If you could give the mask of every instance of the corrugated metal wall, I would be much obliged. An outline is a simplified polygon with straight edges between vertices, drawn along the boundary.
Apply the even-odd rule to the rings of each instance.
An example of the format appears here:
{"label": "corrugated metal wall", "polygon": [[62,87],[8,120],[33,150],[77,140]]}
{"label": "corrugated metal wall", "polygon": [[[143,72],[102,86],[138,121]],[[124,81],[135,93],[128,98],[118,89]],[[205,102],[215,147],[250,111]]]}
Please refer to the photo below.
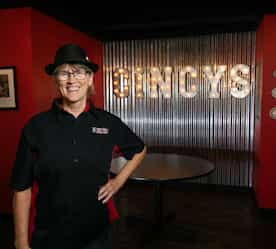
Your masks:
{"label": "corrugated metal wall", "polygon": [[[196,182],[250,187],[253,183],[251,178],[253,163],[254,107],[255,99],[255,32],[243,32],[168,39],[136,40],[126,41],[112,41],[104,43],[104,75],[105,109],[121,117],[136,133],[142,137],[152,151],[174,152],[199,156],[214,161],[216,165],[216,171],[209,176],[196,180]],[[171,66],[173,71],[172,76],[172,91],[171,98],[165,98],[160,94],[155,98],[150,98],[150,68],[159,67],[161,71],[167,66]],[[244,98],[234,98],[230,92],[231,85],[230,74],[231,68],[237,64],[247,64],[250,68],[248,79],[250,83],[250,94]],[[180,95],[177,73],[187,65],[193,66],[197,71],[197,78],[187,78],[187,87],[197,83],[198,91],[194,98],[186,98]],[[210,85],[206,77],[204,77],[203,69],[205,65],[215,66],[220,65],[228,66],[218,86],[219,98],[209,98]],[[127,69],[129,73],[129,96],[125,98],[118,98],[113,93],[113,74],[116,69],[121,67]],[[135,67],[142,67],[144,71],[142,78],[142,82],[144,93],[144,98],[140,99],[135,96]]]}

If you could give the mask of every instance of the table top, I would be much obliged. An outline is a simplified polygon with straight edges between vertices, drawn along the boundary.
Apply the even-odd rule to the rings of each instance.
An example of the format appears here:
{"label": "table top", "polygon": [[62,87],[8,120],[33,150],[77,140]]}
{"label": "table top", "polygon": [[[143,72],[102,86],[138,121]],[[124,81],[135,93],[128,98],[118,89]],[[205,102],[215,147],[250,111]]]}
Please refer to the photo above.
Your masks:
{"label": "table top", "polygon": [[[131,174],[130,179],[148,181],[168,181],[188,179],[196,178],[202,176],[206,175],[212,172],[215,168],[213,163],[207,160],[200,158],[182,155],[170,154],[148,153],[142,162],[135,171]],[[113,159],[111,163],[111,173],[116,175],[121,169],[127,161],[124,157],[119,157]]]}

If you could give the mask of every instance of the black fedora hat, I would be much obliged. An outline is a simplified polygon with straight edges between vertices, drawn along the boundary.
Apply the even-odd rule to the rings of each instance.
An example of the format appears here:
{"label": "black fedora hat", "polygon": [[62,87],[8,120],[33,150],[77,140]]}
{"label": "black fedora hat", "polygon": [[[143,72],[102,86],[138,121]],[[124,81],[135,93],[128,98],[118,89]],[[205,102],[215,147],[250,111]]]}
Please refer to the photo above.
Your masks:
{"label": "black fedora hat", "polygon": [[86,53],[82,48],[75,44],[66,44],[57,49],[55,57],[54,62],[53,64],[49,64],[45,66],[45,70],[47,74],[51,75],[53,74],[56,67],[61,65],[64,64],[81,64],[85,65],[93,71],[94,73],[98,71],[98,65],[90,61]]}

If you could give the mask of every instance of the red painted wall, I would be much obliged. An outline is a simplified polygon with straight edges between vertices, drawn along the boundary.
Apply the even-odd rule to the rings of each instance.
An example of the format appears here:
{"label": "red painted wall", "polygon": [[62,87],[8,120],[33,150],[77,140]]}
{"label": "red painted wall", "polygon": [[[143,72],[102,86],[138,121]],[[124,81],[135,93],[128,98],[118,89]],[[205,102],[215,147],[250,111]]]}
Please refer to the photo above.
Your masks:
{"label": "red painted wall", "polygon": [[256,120],[255,139],[255,144],[257,163],[255,169],[255,178],[254,186],[259,208],[267,208],[276,209],[276,156],[275,158],[276,150],[276,134],[275,130],[276,124],[276,120],[272,120],[269,116],[269,112],[272,107],[276,107],[276,99],[272,97],[271,93],[272,89],[276,87],[276,78],[273,78],[272,74],[276,69],[276,15],[266,15],[264,18],[257,31],[257,64],[260,68],[259,68],[261,84],[261,112],[260,119]]}
{"label": "red painted wall", "polygon": [[[253,186],[256,194],[257,196],[258,194],[258,178],[260,162],[260,148],[261,126],[261,109],[262,97],[261,93],[263,80],[262,74],[263,76],[263,39],[264,23],[262,22],[259,26],[257,31],[256,34],[256,86],[257,84],[256,91],[256,100],[259,99],[260,101],[256,103],[255,116],[254,142],[255,159],[253,173]],[[259,200],[258,196],[257,197]]]}
{"label": "red painted wall", "polygon": [[0,28],[1,32],[0,47],[0,66],[16,66],[16,75],[18,99],[18,111],[0,110],[0,148],[1,152],[0,161],[0,213],[11,213],[11,202],[12,194],[9,187],[9,180],[13,161],[15,156],[17,144],[22,127],[33,114],[49,108],[53,97],[56,96],[55,87],[50,77],[44,73],[44,66],[49,63],[52,63],[55,51],[59,45],[69,42],[73,42],[77,43],[87,51],[89,58],[99,64],[100,69],[95,76],[95,84],[97,95],[93,99],[97,106],[103,107],[103,103],[102,50],[102,46],[100,42],[56,20],[30,8],[21,8],[17,9],[12,9],[0,10]]}
{"label": "red painted wall", "polygon": [[32,93],[32,76],[31,67],[32,63],[31,50],[30,21],[30,9],[25,8],[23,9],[12,9],[0,10],[0,28],[1,32],[0,47],[0,66],[16,66],[16,78],[18,102],[18,110],[0,110],[0,149],[1,153],[0,160],[0,213],[6,213],[10,212],[11,202],[11,194],[9,188],[9,179],[11,166],[13,161],[16,149],[16,145],[23,125],[34,112],[33,98]]}

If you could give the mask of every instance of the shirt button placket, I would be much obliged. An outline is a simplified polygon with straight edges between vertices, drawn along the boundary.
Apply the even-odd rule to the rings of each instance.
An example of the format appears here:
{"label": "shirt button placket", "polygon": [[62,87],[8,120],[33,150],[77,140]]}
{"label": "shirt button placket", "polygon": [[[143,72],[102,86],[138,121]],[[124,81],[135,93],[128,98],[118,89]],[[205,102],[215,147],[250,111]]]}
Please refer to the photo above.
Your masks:
{"label": "shirt button placket", "polygon": [[75,138],[74,137],[72,142],[74,146],[75,144],[76,146],[77,142]]}
{"label": "shirt button placket", "polygon": [[[76,167],[79,163],[79,159],[76,155],[73,159],[73,162]],[[78,145],[77,144],[77,140],[75,135],[72,140],[73,147],[74,146]],[[77,119],[74,119],[74,129],[76,132],[77,126]],[[75,147],[75,151],[77,151],[76,149]]]}

